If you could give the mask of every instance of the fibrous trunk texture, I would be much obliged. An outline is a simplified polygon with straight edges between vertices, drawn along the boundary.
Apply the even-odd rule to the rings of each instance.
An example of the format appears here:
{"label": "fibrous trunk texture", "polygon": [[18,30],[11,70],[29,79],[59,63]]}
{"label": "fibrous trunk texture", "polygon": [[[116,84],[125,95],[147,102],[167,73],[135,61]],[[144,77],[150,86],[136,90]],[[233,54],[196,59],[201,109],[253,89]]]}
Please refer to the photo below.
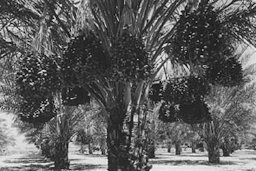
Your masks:
{"label": "fibrous trunk texture", "polygon": [[220,157],[219,146],[219,142],[217,138],[216,137],[212,137],[212,139],[211,137],[207,143],[208,155],[209,164],[210,163],[216,164],[220,163]]}
{"label": "fibrous trunk texture", "polygon": [[118,108],[114,108],[116,109],[110,110],[110,114],[108,122],[107,135],[108,158],[108,171],[130,171],[131,169],[131,165],[129,161],[129,152],[127,149],[127,137],[124,131],[123,132],[123,127],[124,117],[122,111],[118,110]]}
{"label": "fibrous trunk texture", "polygon": [[55,169],[58,170],[65,169],[69,169],[68,151],[68,145],[69,145],[68,141],[65,141],[61,140],[57,142],[56,141],[55,150],[55,154],[54,161]]}

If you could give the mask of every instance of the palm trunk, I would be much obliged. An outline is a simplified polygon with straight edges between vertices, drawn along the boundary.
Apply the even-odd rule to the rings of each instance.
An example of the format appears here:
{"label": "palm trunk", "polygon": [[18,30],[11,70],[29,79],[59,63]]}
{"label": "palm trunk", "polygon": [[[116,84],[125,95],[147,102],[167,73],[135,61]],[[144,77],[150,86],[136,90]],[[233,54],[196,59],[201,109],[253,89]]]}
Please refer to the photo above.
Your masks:
{"label": "palm trunk", "polygon": [[172,147],[171,141],[168,141],[167,144],[167,152],[170,153],[171,153],[171,145]]}
{"label": "palm trunk", "polygon": [[91,143],[89,141],[88,146],[88,148],[89,154],[93,154],[93,151]]}
{"label": "palm trunk", "polygon": [[209,163],[213,163],[216,164],[220,163],[220,157],[219,148],[219,144],[218,140],[215,136],[211,138],[210,138],[208,142],[207,141],[208,157]]}
{"label": "palm trunk", "polygon": [[60,115],[56,117],[56,123],[57,127],[56,127],[58,134],[57,141],[56,139],[55,146],[55,152],[54,161],[55,169],[58,170],[65,169],[69,169],[69,165],[70,165],[68,157],[69,137],[70,139],[69,130],[69,124],[70,108],[68,107],[64,107],[63,106],[62,111],[64,114],[65,115]]}
{"label": "palm trunk", "polygon": [[221,147],[221,148],[223,152],[223,156],[226,157],[230,156],[230,149],[229,151],[228,146],[227,148],[225,144],[224,143]]}
{"label": "palm trunk", "polygon": [[109,111],[110,116],[108,121],[107,136],[108,157],[108,171],[130,171],[131,165],[129,161],[129,151],[127,151],[127,137],[123,130],[124,114],[123,116],[121,111],[116,108],[115,109]]}
{"label": "palm trunk", "polygon": [[180,155],[182,150],[181,147],[181,140],[180,142],[179,140],[175,142],[175,153],[176,155]]}
{"label": "palm trunk", "polygon": [[191,143],[192,153],[196,153],[196,143],[194,142]]}
{"label": "palm trunk", "polygon": [[100,143],[100,147],[101,153],[102,155],[106,155],[106,139],[104,138],[102,139],[101,139]]}
{"label": "palm trunk", "polygon": [[80,150],[79,151],[83,154],[85,152],[84,145],[85,144],[81,143]]}
{"label": "palm trunk", "polygon": [[101,153],[102,155],[106,155],[106,151],[105,147],[101,147]]}
{"label": "palm trunk", "polygon": [[155,158],[155,151],[156,147],[155,149],[155,144],[154,140],[151,141],[153,142],[148,145],[147,153],[149,158]]}
{"label": "palm trunk", "polygon": [[58,170],[65,169],[69,169],[68,151],[68,149],[69,142],[64,140],[66,139],[60,139],[58,140],[60,141],[56,142],[55,147],[55,154],[54,161],[55,169]]}
{"label": "palm trunk", "polygon": [[[148,158],[146,152],[147,145],[142,137],[146,139],[145,131],[146,127],[148,110],[146,107],[140,110],[137,104],[143,104],[141,99],[141,95],[144,83],[143,81],[136,86],[138,87],[131,87],[130,83],[122,85],[119,88],[122,93],[118,94],[116,102],[114,107],[106,109],[108,113],[107,141],[108,159],[108,171],[149,171],[151,167],[148,164]],[[134,131],[134,117],[136,113],[138,118],[137,123],[137,135],[133,137]],[[130,116],[128,119],[127,115],[127,107],[132,111],[128,112]],[[131,108],[128,106],[132,106]]]}
{"label": "palm trunk", "polygon": [[221,148],[223,152],[223,156],[226,157],[230,156],[231,150],[231,143],[227,137],[224,138],[224,143],[223,141],[220,147]]}

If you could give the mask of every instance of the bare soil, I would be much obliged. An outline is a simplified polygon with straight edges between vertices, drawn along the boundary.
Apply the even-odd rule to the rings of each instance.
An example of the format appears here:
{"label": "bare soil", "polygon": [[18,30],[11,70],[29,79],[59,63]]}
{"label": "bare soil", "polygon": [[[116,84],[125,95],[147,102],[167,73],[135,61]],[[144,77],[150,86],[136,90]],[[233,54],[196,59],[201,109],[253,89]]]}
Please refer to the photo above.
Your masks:
{"label": "bare soil", "polygon": [[[165,149],[158,149],[156,153],[156,158],[150,160],[150,162],[153,166],[152,171],[218,171],[256,171],[256,151],[252,150],[239,150],[235,152],[229,157],[221,157],[221,163],[217,165],[210,164],[208,163],[207,152],[198,152],[193,154],[190,149],[184,150],[180,156],[176,156],[173,149],[171,153],[167,153]],[[0,171],[46,171],[53,170],[53,162],[50,161],[41,156],[39,151],[35,148],[30,148],[25,151],[22,149],[10,152],[7,154],[0,156]],[[107,171],[107,160],[106,156],[100,155],[98,151],[94,155],[84,154],[80,154],[78,151],[78,147],[73,145],[70,150],[69,156],[71,164],[70,166],[70,170],[85,171]]]}

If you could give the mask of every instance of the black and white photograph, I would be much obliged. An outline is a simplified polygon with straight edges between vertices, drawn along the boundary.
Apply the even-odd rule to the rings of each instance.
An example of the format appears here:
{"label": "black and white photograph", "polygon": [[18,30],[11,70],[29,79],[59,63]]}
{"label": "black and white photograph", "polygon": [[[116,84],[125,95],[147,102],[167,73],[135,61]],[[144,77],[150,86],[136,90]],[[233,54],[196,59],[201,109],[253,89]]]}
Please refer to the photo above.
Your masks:
{"label": "black and white photograph", "polygon": [[0,0],[0,171],[209,171],[256,171],[256,0]]}

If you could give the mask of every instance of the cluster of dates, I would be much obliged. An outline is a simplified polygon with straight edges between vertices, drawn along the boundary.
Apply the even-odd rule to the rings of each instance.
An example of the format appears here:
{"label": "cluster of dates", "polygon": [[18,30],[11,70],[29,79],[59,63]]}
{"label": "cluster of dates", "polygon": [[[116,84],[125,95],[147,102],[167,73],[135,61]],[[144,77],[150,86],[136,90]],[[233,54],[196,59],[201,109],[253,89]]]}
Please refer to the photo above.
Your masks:
{"label": "cluster of dates", "polygon": [[17,89],[17,93],[20,98],[19,109],[21,117],[24,120],[34,123],[39,122],[45,122],[55,116],[57,110],[54,104],[54,93],[60,92],[61,94],[63,104],[73,106],[80,104],[88,103],[90,101],[90,97],[84,86],[104,77],[114,81],[136,81],[141,79],[145,79],[149,76],[151,68],[149,62],[148,54],[146,51],[141,39],[137,38],[125,31],[118,39],[113,40],[111,48],[108,52],[105,50],[102,42],[92,31],[76,36],[70,40],[61,57],[51,56],[35,53],[31,53],[24,55],[24,57],[20,59],[19,68],[16,78]]}
{"label": "cluster of dates", "polygon": [[19,69],[16,75],[16,90],[19,100],[19,115],[22,120],[32,123],[43,123],[49,120],[56,115],[56,109],[54,105],[53,98],[53,93],[59,89],[60,85],[57,66],[53,59],[44,55],[33,53],[28,53],[21,58],[19,64]]}
{"label": "cluster of dates", "polygon": [[74,85],[83,85],[92,82],[96,79],[100,77],[105,77],[110,80],[119,81],[135,81],[141,79],[145,79],[150,73],[150,68],[148,55],[141,40],[132,35],[125,31],[118,39],[112,41],[112,45],[110,50],[110,54],[104,49],[102,41],[92,32],[81,34],[73,38],[68,45],[64,53],[61,67],[65,77],[64,79],[68,85],[76,84]]}
{"label": "cluster of dates", "polygon": [[[165,122],[174,122],[182,120],[183,121],[190,124],[203,122],[212,120],[206,103],[204,102],[204,98],[210,91],[210,87],[213,85],[219,85],[229,87],[240,85],[243,81],[242,65],[234,54],[233,39],[227,28],[226,24],[222,22],[220,14],[216,11],[212,5],[205,3],[201,1],[197,9],[193,10],[186,8],[182,13],[176,27],[174,36],[171,42],[172,48],[171,53],[172,59],[180,64],[190,66],[191,72],[195,73],[190,76],[170,79],[162,86],[158,83],[152,86],[149,94],[149,98],[156,103],[161,101],[161,106],[159,110],[159,119]],[[200,67],[200,77],[194,76],[196,71],[194,66]]]}
{"label": "cluster of dates", "polygon": [[204,77],[194,76],[190,76],[175,78],[173,78],[167,81],[165,85],[160,82],[152,85],[150,90],[150,94],[149,98],[156,103],[162,101],[161,106],[159,110],[159,119],[165,122],[172,122],[181,121],[192,124],[195,123],[199,123],[207,121],[211,119],[209,111],[207,106],[204,101],[204,97],[210,92],[210,86],[207,81]]}
{"label": "cluster of dates", "polygon": [[221,17],[219,13],[215,10],[213,6],[205,3],[200,3],[198,9],[191,11],[187,9],[184,10],[179,20],[177,25],[176,32],[172,41],[172,53],[174,60],[178,61],[179,63],[188,65],[197,66],[203,66],[205,69],[206,77],[211,84],[216,84],[226,86],[230,86],[239,85],[243,81],[242,76],[242,68],[240,63],[234,54],[233,41],[232,37],[228,31],[230,29],[226,29],[227,25],[221,21]]}
{"label": "cluster of dates", "polygon": [[16,74],[16,93],[18,97],[19,102],[18,109],[21,120],[31,123],[37,124],[44,123],[48,121],[57,115],[58,107],[54,103],[54,97],[57,92],[61,92],[63,104],[71,106],[74,106],[79,104],[83,104],[89,101],[88,91],[78,87],[67,88],[63,88],[61,79],[62,75],[59,68],[59,63],[60,59],[54,56],[48,56],[41,54],[31,52],[23,56],[20,60],[18,66],[18,70]]}

